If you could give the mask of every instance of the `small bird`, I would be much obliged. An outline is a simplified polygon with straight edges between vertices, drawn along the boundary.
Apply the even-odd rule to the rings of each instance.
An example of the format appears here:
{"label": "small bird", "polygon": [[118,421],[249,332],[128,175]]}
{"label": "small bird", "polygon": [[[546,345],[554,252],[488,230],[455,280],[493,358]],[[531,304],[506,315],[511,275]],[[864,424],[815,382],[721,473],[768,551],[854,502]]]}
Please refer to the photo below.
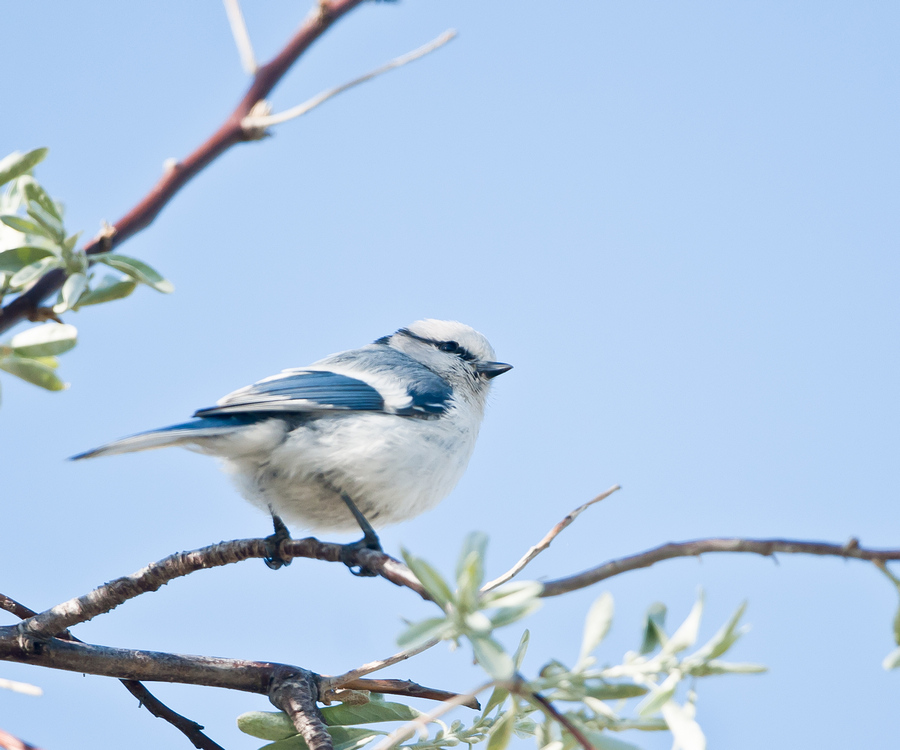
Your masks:
{"label": "small bird", "polygon": [[474,448],[491,380],[513,366],[495,361],[494,349],[483,335],[460,322],[425,319],[363,347],[335,354],[305,367],[289,369],[228,394],[211,407],[198,410],[191,421],[133,435],[72,457],[76,460],[177,445],[220,458],[244,498],[272,515],[276,533],[267,539],[271,553],[265,562],[274,569],[285,563],[277,555],[278,543],[290,536],[282,519],[316,531],[348,531],[359,525],[365,536],[349,548],[382,549],[372,525],[379,527],[411,518],[435,506],[452,490],[464,472]]}

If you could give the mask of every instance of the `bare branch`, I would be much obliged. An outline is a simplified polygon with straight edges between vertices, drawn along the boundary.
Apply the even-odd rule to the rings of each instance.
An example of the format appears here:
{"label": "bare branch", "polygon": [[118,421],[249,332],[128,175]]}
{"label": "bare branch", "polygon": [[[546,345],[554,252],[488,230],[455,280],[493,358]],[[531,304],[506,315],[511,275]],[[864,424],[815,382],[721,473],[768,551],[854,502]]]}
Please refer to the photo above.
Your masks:
{"label": "bare branch", "polygon": [[[144,593],[155,591],[170,581],[202,569],[222,566],[251,558],[266,558],[270,553],[263,538],[223,542],[193,551],[173,554],[134,573],[114,580],[83,596],[72,599],[27,619],[17,627],[23,633],[33,637],[51,637],[72,626],[112,610],[121,604]],[[421,585],[404,564],[383,553],[365,549],[347,549],[343,545],[325,542],[310,538],[282,541],[279,554],[285,559],[300,557],[364,566],[395,584],[409,588],[424,598],[429,598]],[[10,628],[0,628],[1,637]]]}
{"label": "bare branch", "polygon": [[371,750],[389,750],[394,747],[412,737],[418,732],[427,730],[427,725],[453,709],[465,705],[467,701],[475,699],[478,694],[494,686],[496,682],[492,681],[482,685],[469,693],[459,695],[455,698],[446,701],[429,713],[421,715],[412,721],[405,724],[385,737],[374,746]]}
{"label": "bare branch", "polygon": [[[123,217],[112,226],[113,234],[102,232],[83,247],[87,256],[111,250],[148,226],[181,188],[213,161],[234,145],[251,139],[240,123],[257,102],[265,99],[299,57],[337,20],[365,0],[321,0],[287,44],[272,60],[258,68],[250,86],[237,106],[216,132],[186,158],[167,169],[153,188]],[[0,310],[0,332],[6,331],[19,322],[35,315],[43,300],[60,289],[66,278],[65,272],[58,269],[42,276],[37,283]]]}
{"label": "bare branch", "polygon": [[[204,727],[196,722],[174,711],[158,699],[139,681],[128,679],[120,679],[123,686],[138,700],[140,705],[145,708],[154,716],[162,719],[171,724],[189,739],[198,750],[223,750],[223,748],[202,732]],[[22,619],[26,619],[37,614],[33,610],[0,593],[0,607]],[[67,640],[82,642],[67,631],[59,636]]]}
{"label": "bare branch", "polygon": [[336,677],[332,678],[335,687],[348,687],[348,684],[364,676],[401,662],[427,650],[440,643],[440,639],[432,639],[418,646],[405,650],[386,658],[367,663]]}
{"label": "bare branch", "polygon": [[695,557],[711,552],[751,553],[770,557],[776,553],[830,556],[863,560],[876,563],[891,560],[900,560],[900,549],[868,549],[859,546],[858,540],[854,539],[843,545],[833,543],[771,539],[714,538],[666,544],[641,553],[613,560],[578,574],[546,582],[541,597],[556,596],[589,586],[600,581],[634,570],[647,567],[661,561],[681,557]]}
{"label": "bare branch", "polygon": [[240,6],[239,0],[223,0],[228,20],[241,61],[242,66],[248,75],[254,75],[257,71],[257,65],[249,35]]}
{"label": "bare branch", "polygon": [[484,585],[480,591],[485,592],[491,590],[513,578],[543,551],[549,547],[553,540],[583,512],[591,506],[605,499],[621,488],[619,484],[614,486],[572,511],[551,529],[538,544],[530,548],[524,556],[507,572]]}
{"label": "bare branch", "polygon": [[[340,688],[354,690],[365,690],[382,694],[400,695],[406,697],[419,698],[444,702],[459,697],[459,693],[426,687],[412,681],[392,679],[357,679],[341,682]],[[479,711],[481,704],[473,697],[460,705]],[[321,684],[325,680],[319,680]]]}
{"label": "bare branch", "polygon": [[281,113],[264,116],[255,116],[251,114],[244,118],[242,125],[247,131],[257,133],[269,127],[280,124],[304,115],[333,97],[356,86],[368,81],[382,74],[418,59],[443,46],[457,36],[457,32],[451,28],[430,42],[406,54],[396,58],[382,66],[348,82],[320,93],[303,103]]}

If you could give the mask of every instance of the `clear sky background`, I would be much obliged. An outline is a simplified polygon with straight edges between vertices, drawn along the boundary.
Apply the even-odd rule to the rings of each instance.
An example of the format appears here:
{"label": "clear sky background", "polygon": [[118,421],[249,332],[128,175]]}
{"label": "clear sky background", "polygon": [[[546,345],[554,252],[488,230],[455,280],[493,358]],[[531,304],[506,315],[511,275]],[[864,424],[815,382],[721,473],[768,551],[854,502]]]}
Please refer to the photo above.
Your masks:
{"label": "clear sky background", "polygon": [[[461,37],[440,52],[344,95],[264,141],[235,148],[189,185],[148,229],[121,248],[159,268],[177,287],[170,297],[142,288],[130,299],[71,315],[81,341],[61,362],[70,390],[54,395],[2,375],[0,590],[36,609],[48,607],[175,551],[270,532],[268,519],[239,498],[211,460],[181,450],[160,451],[73,464],[64,458],[120,436],[182,420],[237,386],[375,339],[421,317],[458,318],[486,334],[513,371],[498,380],[469,472],[441,507],[382,534],[388,552],[407,546],[449,571],[465,534],[476,529],[490,533],[489,573],[499,574],[571,509],[616,482],[625,489],[582,517],[531,569],[532,577],[555,577],[671,540],[720,535],[775,536],[900,546],[898,491],[898,151],[900,6],[890,2],[407,2],[360,8],[320,40],[271,97],[276,110],[293,105],[456,27]],[[718,555],[666,563],[546,604],[532,625],[531,674],[550,656],[574,662],[587,607],[604,589],[616,596],[617,620],[598,657],[612,662],[637,644],[643,611],[659,599],[679,621],[703,585],[709,604],[701,636],[709,637],[744,598],[752,629],[731,656],[770,665],[765,676],[710,678],[699,683],[698,720],[717,749],[887,747],[896,742],[900,673],[883,672],[898,595],[872,566],[839,560]],[[167,157],[183,157],[218,126],[247,86],[220,2],[4,3],[1,154],[48,145],[52,152],[36,176],[67,205],[67,225],[88,234],[121,217],[155,182]],[[258,561],[192,575],[77,628],[79,638],[106,645],[288,662],[331,674],[392,653],[402,619],[429,616],[429,606],[383,581],[354,579],[340,566],[300,560],[274,574]],[[171,727],[149,716],[114,680],[0,664],[0,675],[42,685],[41,699],[0,691],[0,727],[49,749],[190,747]],[[266,698],[196,687],[158,686],[157,694],[233,750],[262,745],[233,727],[242,711],[269,708]],[[278,50],[307,11],[303,3],[246,1],[244,12],[260,59]],[[465,691],[480,679],[466,656],[440,647],[386,674]],[[667,735],[625,735],[648,750],[670,747]]]}

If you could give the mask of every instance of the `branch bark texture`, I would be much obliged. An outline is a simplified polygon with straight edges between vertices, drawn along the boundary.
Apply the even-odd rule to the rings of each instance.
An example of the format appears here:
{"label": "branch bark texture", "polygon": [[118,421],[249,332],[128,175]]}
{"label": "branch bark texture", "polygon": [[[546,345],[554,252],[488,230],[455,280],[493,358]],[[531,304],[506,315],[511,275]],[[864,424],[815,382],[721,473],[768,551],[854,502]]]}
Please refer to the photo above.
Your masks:
{"label": "branch bark texture", "polygon": [[843,545],[821,542],[773,539],[713,538],[665,544],[647,551],[607,562],[578,574],[546,582],[541,597],[556,596],[589,586],[601,581],[630,571],[648,567],[658,562],[679,557],[695,557],[712,552],[749,553],[765,556],[772,556],[777,553],[831,556],[868,561],[874,563],[900,559],[900,549],[868,549],[859,546],[858,540],[854,539]]}

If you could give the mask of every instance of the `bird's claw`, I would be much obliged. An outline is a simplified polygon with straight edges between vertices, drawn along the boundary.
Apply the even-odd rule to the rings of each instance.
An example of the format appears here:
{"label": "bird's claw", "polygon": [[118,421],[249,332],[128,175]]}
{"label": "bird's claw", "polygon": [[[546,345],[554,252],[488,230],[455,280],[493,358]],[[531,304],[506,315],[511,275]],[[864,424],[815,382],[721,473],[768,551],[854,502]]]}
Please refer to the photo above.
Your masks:
{"label": "bird's claw", "polygon": [[274,533],[264,539],[267,555],[263,560],[268,567],[273,570],[281,569],[281,567],[290,565],[291,560],[283,557],[280,552],[280,546],[282,542],[291,538],[290,533],[283,521],[277,516],[273,516]]}
{"label": "bird's claw", "polygon": [[359,540],[353,543],[341,545],[341,560],[348,568],[352,574],[358,577],[374,577],[379,574],[371,569],[354,561],[355,553],[363,549],[367,549],[379,552],[383,552],[378,536],[374,532],[371,534],[367,534]]}

